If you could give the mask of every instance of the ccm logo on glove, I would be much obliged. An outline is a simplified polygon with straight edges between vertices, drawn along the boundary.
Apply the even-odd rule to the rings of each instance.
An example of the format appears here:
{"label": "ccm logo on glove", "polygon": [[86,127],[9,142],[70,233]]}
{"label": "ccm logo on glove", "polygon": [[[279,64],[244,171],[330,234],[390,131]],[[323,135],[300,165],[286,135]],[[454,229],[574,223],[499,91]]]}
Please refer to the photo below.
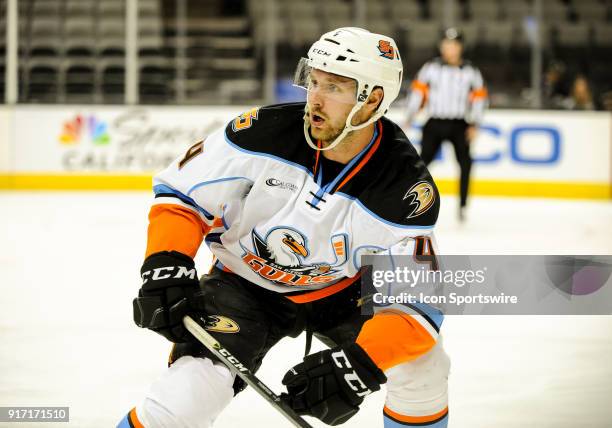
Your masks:
{"label": "ccm logo on glove", "polygon": [[[164,267],[156,268],[155,269],[142,272],[141,277],[143,280],[143,285],[149,281],[149,277],[153,271],[153,275],[150,279],[155,281],[158,280],[168,279],[170,278],[179,279],[185,277],[193,280],[197,279],[197,273],[195,268],[190,269],[184,266],[168,266]],[[177,270],[176,274],[172,273]]]}
{"label": "ccm logo on glove", "polygon": [[287,393],[283,393],[281,397],[287,404],[299,414],[312,416],[329,425],[335,426],[343,423],[357,413],[364,397],[375,391],[379,390],[382,383],[386,382],[386,377],[361,347],[355,343],[343,345],[306,356],[301,363],[297,364],[286,373],[282,381],[287,387]]}
{"label": "ccm logo on glove", "polygon": [[372,393],[372,391],[366,386],[353,369],[346,355],[342,349],[341,351],[333,352],[331,355],[332,359],[338,368],[343,369],[350,369],[349,373],[344,374],[344,379],[350,388],[355,392],[358,397],[362,397]]}
{"label": "ccm logo on glove", "polygon": [[175,343],[192,341],[192,337],[183,326],[182,320],[185,315],[192,314],[196,315],[203,310],[203,300],[199,285],[197,273],[193,259],[187,255],[174,251],[164,251],[150,255],[144,262],[141,271],[142,285],[137,296],[133,301],[134,322],[140,327],[147,328],[154,331]]}

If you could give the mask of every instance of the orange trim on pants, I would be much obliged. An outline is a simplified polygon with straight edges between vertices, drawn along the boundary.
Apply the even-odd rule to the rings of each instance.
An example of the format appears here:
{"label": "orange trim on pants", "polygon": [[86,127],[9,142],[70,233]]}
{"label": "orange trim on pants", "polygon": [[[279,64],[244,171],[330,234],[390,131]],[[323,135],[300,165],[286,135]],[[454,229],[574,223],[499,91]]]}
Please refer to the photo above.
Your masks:
{"label": "orange trim on pants", "polygon": [[144,428],[144,426],[139,420],[136,413],[136,408],[133,408],[129,413],[129,419],[134,428]]}
{"label": "orange trim on pants", "polygon": [[445,416],[448,412],[448,407],[437,413],[432,415],[424,416],[411,416],[403,415],[393,411],[386,406],[385,406],[383,412],[387,415],[393,419],[402,422],[416,424],[420,424],[437,421]]}

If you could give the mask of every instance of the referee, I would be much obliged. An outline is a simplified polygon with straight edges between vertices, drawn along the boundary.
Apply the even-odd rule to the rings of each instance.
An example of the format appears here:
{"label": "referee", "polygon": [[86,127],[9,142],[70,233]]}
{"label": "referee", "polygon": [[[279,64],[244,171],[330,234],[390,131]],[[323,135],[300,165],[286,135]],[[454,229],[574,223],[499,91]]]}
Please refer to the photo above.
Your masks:
{"label": "referee", "polygon": [[487,94],[481,73],[476,67],[462,58],[463,48],[463,36],[456,28],[449,28],[444,33],[439,47],[441,56],[426,63],[421,68],[411,86],[411,93],[408,99],[408,110],[407,125],[409,126],[421,107],[425,107],[429,118],[422,130],[422,145],[421,156],[426,165],[432,161],[444,140],[449,140],[453,145],[456,157],[460,167],[460,193],[459,220],[464,221],[467,200],[469,180],[472,161],[469,144],[475,136],[487,104]]}

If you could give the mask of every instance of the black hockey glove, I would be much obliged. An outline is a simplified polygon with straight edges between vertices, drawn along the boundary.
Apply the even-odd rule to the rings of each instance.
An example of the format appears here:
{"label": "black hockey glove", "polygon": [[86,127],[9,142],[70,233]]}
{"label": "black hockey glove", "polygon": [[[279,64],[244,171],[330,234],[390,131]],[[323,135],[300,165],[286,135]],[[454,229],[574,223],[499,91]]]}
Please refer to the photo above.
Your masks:
{"label": "black hockey glove", "polygon": [[359,345],[353,343],[348,346],[330,349],[306,356],[303,362],[295,366],[285,374],[282,383],[287,386],[288,393],[283,393],[281,398],[287,402],[298,414],[314,416],[328,425],[340,425],[356,414],[365,396],[380,389],[380,385],[386,382],[386,377]]}
{"label": "black hockey glove", "polygon": [[144,262],[141,271],[143,282],[137,298],[133,299],[134,322],[140,327],[151,329],[173,342],[187,342],[192,339],[183,325],[182,318],[186,315],[201,309],[198,297],[200,290],[198,278],[193,259],[181,253],[174,251],[164,251],[150,255]]}

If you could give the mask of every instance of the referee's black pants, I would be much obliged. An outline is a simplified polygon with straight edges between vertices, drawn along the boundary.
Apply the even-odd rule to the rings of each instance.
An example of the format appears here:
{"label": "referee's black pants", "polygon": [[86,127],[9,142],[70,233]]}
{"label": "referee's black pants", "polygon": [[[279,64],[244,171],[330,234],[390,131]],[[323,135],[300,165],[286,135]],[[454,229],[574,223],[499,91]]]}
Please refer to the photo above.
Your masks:
{"label": "referee's black pants", "polygon": [[422,142],[421,157],[427,166],[433,159],[440,148],[442,142],[446,140],[450,141],[453,145],[457,161],[460,168],[460,203],[461,207],[465,207],[467,200],[470,173],[472,164],[472,159],[470,153],[470,147],[466,137],[466,131],[469,126],[465,120],[461,119],[438,119],[432,118],[427,121],[422,130]]}

